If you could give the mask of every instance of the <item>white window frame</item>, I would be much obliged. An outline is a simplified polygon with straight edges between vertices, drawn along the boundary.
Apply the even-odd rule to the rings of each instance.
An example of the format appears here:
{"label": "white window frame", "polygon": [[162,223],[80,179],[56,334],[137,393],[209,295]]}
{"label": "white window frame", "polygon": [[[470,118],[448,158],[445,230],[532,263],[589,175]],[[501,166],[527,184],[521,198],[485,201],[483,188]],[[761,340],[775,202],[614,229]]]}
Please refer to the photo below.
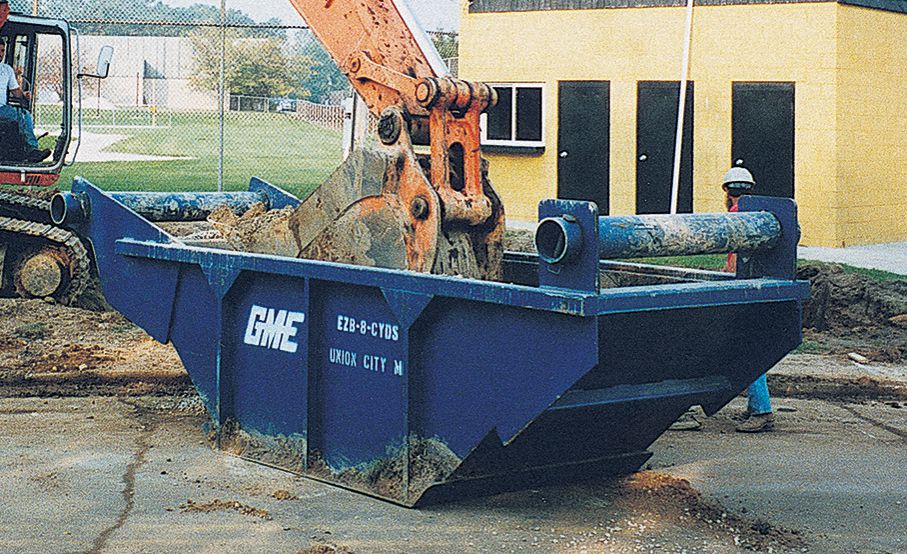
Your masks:
{"label": "white window frame", "polygon": [[[481,144],[491,146],[528,147],[534,148],[545,147],[546,119],[546,84],[541,82],[498,82],[494,83],[487,83],[490,87],[503,88],[508,88],[512,89],[511,100],[511,139],[488,139],[487,134],[487,114],[483,113],[480,120],[481,138]],[[535,88],[541,90],[541,140],[536,141],[520,140],[515,139],[517,128],[517,112],[516,108],[517,96],[517,89]]]}

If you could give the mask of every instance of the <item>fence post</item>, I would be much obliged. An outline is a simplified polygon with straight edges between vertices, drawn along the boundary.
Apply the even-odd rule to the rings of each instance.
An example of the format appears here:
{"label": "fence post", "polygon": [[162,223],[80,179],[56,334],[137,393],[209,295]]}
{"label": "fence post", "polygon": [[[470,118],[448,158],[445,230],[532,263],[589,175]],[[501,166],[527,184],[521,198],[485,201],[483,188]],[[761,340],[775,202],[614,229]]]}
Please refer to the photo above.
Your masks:
{"label": "fence post", "polygon": [[218,146],[218,184],[217,188],[218,192],[223,192],[224,182],[224,154],[225,150],[224,139],[224,122],[225,116],[224,112],[225,92],[226,21],[226,0],[221,0],[220,7],[220,17],[221,45],[219,71],[218,102],[219,135]]}
{"label": "fence post", "polygon": [[349,154],[364,143],[367,132],[369,120],[369,111],[367,106],[358,94],[353,92],[352,96],[344,101],[343,106],[343,158],[346,159]]}

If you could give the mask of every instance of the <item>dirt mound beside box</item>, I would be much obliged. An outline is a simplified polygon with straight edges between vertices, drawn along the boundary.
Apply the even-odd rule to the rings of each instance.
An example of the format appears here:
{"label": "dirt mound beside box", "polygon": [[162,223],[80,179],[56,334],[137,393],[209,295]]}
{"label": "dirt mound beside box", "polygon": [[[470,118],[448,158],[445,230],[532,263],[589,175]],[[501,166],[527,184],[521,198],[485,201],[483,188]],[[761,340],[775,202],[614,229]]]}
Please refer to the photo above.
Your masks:
{"label": "dirt mound beside box", "polygon": [[894,362],[907,359],[907,278],[900,280],[881,281],[859,273],[851,272],[836,264],[811,263],[800,268],[796,274],[799,279],[809,280],[811,284],[810,298],[804,302],[803,313],[804,339],[815,342],[833,352],[844,352],[858,348],[862,355],[874,361],[887,361]]}

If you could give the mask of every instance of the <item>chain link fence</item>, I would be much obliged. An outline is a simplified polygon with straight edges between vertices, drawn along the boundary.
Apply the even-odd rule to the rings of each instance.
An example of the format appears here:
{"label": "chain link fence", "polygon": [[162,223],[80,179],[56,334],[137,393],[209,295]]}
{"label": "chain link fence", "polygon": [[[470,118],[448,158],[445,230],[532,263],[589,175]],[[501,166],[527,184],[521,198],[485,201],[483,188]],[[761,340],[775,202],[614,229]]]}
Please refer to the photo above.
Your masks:
{"label": "chain link fence", "polygon": [[[269,3],[265,20],[240,8],[255,9],[255,4],[247,1],[199,0],[10,0],[13,11],[67,20],[79,36],[73,66],[77,71],[92,72],[101,46],[113,46],[114,54],[108,79],[84,79],[81,94],[81,129],[76,164],[65,171],[59,185],[66,189],[77,174],[109,190],[243,190],[254,175],[302,196],[324,181],[343,159],[343,102],[352,95],[349,83],[289,3]],[[62,93],[58,58],[61,45],[49,41],[40,54],[36,82],[29,85],[36,97],[35,121],[39,134],[59,125]],[[456,34],[436,32],[433,36],[444,58],[456,58]]]}

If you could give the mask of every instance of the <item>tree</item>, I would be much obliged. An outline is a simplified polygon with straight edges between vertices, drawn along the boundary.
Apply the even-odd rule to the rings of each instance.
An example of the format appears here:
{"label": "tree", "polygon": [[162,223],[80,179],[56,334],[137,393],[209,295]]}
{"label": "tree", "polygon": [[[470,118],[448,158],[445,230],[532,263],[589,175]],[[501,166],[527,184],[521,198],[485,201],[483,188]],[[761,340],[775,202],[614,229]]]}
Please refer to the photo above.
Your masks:
{"label": "tree", "polygon": [[[297,82],[293,69],[299,63],[283,51],[283,41],[279,38],[242,38],[235,29],[228,29],[225,45],[224,82],[226,92],[236,95],[261,96],[285,96],[297,91]],[[192,83],[200,89],[216,91],[219,85],[221,49],[220,28],[206,28],[195,31],[190,35],[195,51],[197,69],[191,78]]]}
{"label": "tree", "polygon": [[430,33],[430,37],[441,58],[445,60],[458,57],[458,36],[456,33],[444,32],[435,32]]}
{"label": "tree", "polygon": [[292,50],[296,58],[299,70],[297,74],[299,79],[300,97],[316,103],[324,103],[328,101],[331,94],[340,91],[349,92],[350,86],[346,76],[342,73],[333,60],[311,33],[299,33],[296,37]]}

